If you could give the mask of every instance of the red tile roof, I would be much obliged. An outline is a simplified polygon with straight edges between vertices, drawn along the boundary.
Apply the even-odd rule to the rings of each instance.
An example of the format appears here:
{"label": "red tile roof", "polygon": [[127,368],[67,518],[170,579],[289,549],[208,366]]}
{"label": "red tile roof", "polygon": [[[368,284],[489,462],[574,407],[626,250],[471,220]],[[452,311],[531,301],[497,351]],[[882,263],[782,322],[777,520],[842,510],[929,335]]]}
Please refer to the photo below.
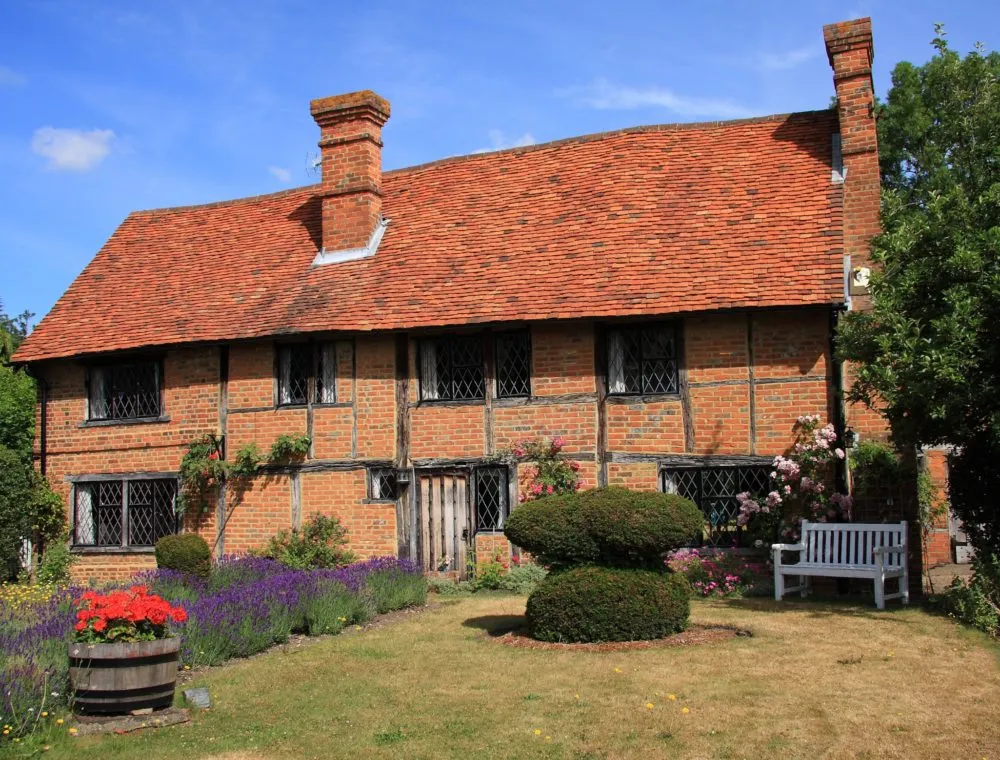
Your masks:
{"label": "red tile roof", "polygon": [[731,308],[830,304],[842,302],[842,186],[831,183],[831,136],[839,129],[834,112],[821,111],[724,123],[643,127],[500,152],[462,157],[384,173],[384,214],[391,221],[375,257],[312,268],[321,238],[318,186],[203,206],[131,213],[18,351],[18,362],[191,342],[213,342],[300,332],[385,330],[509,321],[667,314]]}

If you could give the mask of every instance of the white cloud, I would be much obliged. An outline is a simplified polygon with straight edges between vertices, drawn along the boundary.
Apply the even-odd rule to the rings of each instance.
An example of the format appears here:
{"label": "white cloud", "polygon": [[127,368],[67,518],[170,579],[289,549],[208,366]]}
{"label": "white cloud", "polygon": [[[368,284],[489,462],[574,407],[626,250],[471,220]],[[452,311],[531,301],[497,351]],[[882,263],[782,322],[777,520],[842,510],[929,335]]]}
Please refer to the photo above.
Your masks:
{"label": "white cloud", "polygon": [[763,71],[780,71],[794,68],[816,57],[820,51],[816,45],[811,45],[779,53],[760,53],[757,59],[757,68]]}
{"label": "white cloud", "polygon": [[292,174],[290,170],[282,167],[272,165],[267,167],[268,172],[281,182],[286,184],[291,182]]}
{"label": "white cloud", "polygon": [[639,88],[613,84],[606,79],[600,78],[588,86],[571,88],[560,91],[560,95],[571,98],[582,105],[601,110],[629,110],[641,108],[658,107],[679,115],[687,117],[739,118],[751,115],[750,111],[744,107],[727,100],[712,98],[702,98],[681,96],[666,88],[652,86]]}
{"label": "white cloud", "polygon": [[22,86],[27,83],[25,77],[16,71],[8,67],[0,66],[0,87],[6,86],[15,87]]}
{"label": "white cloud", "polygon": [[490,146],[476,149],[472,153],[482,153],[513,148],[530,146],[536,144],[536,140],[531,133],[527,132],[521,136],[516,138],[508,138],[502,130],[496,129],[492,129],[488,131]]}
{"label": "white cloud", "polygon": [[97,129],[89,131],[48,127],[42,127],[35,130],[31,143],[32,151],[48,159],[48,168],[57,170],[86,171],[95,167],[105,159],[110,152],[116,134],[111,130],[101,130]]}

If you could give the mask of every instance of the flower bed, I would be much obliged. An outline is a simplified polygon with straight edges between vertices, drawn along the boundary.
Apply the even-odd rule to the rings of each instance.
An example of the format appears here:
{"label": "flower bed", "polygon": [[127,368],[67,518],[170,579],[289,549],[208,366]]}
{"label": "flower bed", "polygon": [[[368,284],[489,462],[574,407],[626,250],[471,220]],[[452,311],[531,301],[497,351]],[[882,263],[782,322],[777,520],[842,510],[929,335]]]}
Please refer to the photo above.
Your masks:
{"label": "flower bed", "polygon": [[[379,613],[423,603],[426,595],[426,581],[415,564],[393,558],[378,558],[334,570],[293,570],[273,560],[256,557],[229,557],[216,564],[209,580],[165,570],[147,572],[135,580],[183,612],[164,622],[172,632],[183,637],[181,660],[187,666],[213,665],[235,657],[247,657],[284,641],[295,631],[313,635],[338,632],[348,625],[360,623]],[[0,726],[0,745],[39,730],[67,707],[68,645],[79,622],[75,600],[82,598],[87,588],[55,590],[49,597],[11,604],[0,599]],[[88,616],[88,626],[93,626],[100,618]]]}
{"label": "flower bed", "polygon": [[690,548],[683,548],[669,554],[665,563],[672,571],[684,574],[688,579],[694,596],[710,597],[715,596],[743,596],[760,592],[761,588],[769,589],[770,577],[765,563],[760,561],[748,561],[745,557],[724,551],[712,552]]}

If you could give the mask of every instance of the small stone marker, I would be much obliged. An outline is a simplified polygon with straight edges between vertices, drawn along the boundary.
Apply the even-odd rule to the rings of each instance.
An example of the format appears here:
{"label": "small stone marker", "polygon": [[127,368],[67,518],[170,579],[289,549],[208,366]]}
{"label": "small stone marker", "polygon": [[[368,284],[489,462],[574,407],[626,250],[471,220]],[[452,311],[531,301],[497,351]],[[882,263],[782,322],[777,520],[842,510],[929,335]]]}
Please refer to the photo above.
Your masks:
{"label": "small stone marker", "polygon": [[202,709],[207,709],[211,707],[211,702],[208,689],[204,687],[184,689],[183,693],[186,703],[192,706]]}

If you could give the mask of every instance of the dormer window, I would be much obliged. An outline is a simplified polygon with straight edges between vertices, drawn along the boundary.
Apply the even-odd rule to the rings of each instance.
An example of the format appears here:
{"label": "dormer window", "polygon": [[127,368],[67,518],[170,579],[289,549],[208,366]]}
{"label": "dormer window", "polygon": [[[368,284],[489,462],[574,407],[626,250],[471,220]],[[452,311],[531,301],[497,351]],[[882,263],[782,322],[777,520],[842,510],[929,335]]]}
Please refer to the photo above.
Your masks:
{"label": "dormer window", "polygon": [[133,361],[133,362],[91,366],[88,375],[88,419],[92,421],[156,419],[162,415],[161,390],[161,369],[158,361]]}

